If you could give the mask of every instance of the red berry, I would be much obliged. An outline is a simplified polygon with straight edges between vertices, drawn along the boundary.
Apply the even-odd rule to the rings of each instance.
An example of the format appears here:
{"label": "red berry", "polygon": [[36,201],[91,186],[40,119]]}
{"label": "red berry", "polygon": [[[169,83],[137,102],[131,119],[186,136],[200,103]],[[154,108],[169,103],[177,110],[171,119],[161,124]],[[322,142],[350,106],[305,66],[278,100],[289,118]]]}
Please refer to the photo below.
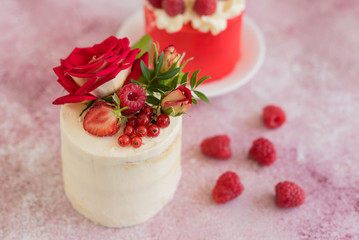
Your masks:
{"label": "red berry", "polygon": [[276,191],[275,201],[277,205],[278,206],[282,208],[289,208],[298,206],[303,204],[305,200],[305,191],[300,187],[294,183],[289,181],[279,182],[275,187],[275,193]]}
{"label": "red berry", "polygon": [[118,123],[119,119],[115,115],[113,111],[115,107],[108,105],[105,101],[100,101],[91,107],[86,114],[84,118],[83,125],[84,130],[85,130],[91,134],[100,137],[109,136],[113,135],[117,132],[119,128]]}
{"label": "red berry", "polygon": [[145,126],[142,125],[138,126],[135,130],[135,134],[140,137],[143,137],[147,135],[147,128]]}
{"label": "red berry", "polygon": [[286,120],[286,116],[285,113],[280,107],[272,105],[268,105],[270,106],[266,106],[263,110],[263,121],[266,126],[270,128],[277,128],[281,126]]}
{"label": "red berry", "polygon": [[141,113],[148,115],[150,117],[152,117],[153,113],[153,108],[151,106],[147,105],[145,105],[140,112]]}
{"label": "red berry", "polygon": [[148,125],[150,121],[150,117],[147,115],[142,113],[137,116],[137,120],[136,122],[138,126],[143,125],[141,126],[146,126]]}
{"label": "red berry", "polygon": [[163,0],[162,2],[162,6],[165,11],[169,16],[173,17],[179,14],[180,14],[184,13],[185,7],[184,1],[182,0]]}
{"label": "red berry", "polygon": [[232,155],[230,145],[230,138],[226,135],[219,135],[204,139],[200,145],[202,153],[207,156],[219,159],[227,159],[231,157]]}
{"label": "red berry", "polygon": [[126,126],[132,126],[134,129],[137,125],[137,119],[134,117],[132,117],[128,119],[126,123]]}
{"label": "red berry", "polygon": [[147,135],[150,137],[156,137],[158,136],[160,132],[160,128],[156,125],[154,124],[152,124],[148,126],[147,129]]}
{"label": "red berry", "polygon": [[142,144],[142,138],[138,136],[135,136],[131,138],[131,145],[135,148],[139,148]]}
{"label": "red berry", "polygon": [[120,146],[124,147],[129,145],[130,143],[130,137],[127,135],[122,135],[118,138],[118,142]]}
{"label": "red berry", "polygon": [[217,5],[217,1],[215,0],[196,0],[193,7],[196,12],[200,15],[212,15],[216,10]]}
{"label": "red berry", "polygon": [[276,160],[276,152],[273,144],[268,139],[264,138],[260,138],[256,140],[255,140],[252,145],[249,152],[249,157],[254,160],[261,164],[269,166],[270,165]]}
{"label": "red berry", "polygon": [[129,107],[129,108],[121,112],[125,115],[133,114],[140,110],[145,105],[146,97],[146,93],[144,89],[137,84],[131,83],[124,86],[118,91],[117,95],[119,96],[120,102],[120,106],[121,108],[125,107]]}
{"label": "red berry", "polygon": [[244,188],[240,181],[240,179],[236,173],[229,171],[227,171],[220,176],[213,190],[212,195],[213,198],[216,203],[224,203],[229,201],[237,197],[243,192]]}
{"label": "red berry", "polygon": [[158,126],[158,127],[162,128],[166,128],[168,127],[170,123],[170,119],[168,115],[166,114],[161,114],[157,117],[156,122]]}
{"label": "red berry", "polygon": [[161,8],[162,6],[162,0],[149,0],[149,2],[153,7],[157,8]]}
{"label": "red berry", "polygon": [[128,127],[127,125],[124,129],[124,134],[130,137],[131,136],[133,135],[134,131],[134,127],[128,125]]}

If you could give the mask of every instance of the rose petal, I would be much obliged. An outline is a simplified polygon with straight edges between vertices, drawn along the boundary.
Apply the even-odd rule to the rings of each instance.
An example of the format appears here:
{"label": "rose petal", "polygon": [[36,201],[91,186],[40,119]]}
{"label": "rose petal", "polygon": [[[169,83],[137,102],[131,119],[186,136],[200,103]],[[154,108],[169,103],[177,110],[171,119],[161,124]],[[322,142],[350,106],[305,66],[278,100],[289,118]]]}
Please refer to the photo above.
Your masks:
{"label": "rose petal", "polygon": [[90,92],[97,88],[103,84],[113,79],[118,75],[120,71],[128,68],[130,66],[128,65],[126,66],[121,66],[117,69],[111,73],[104,77],[97,80],[97,82],[89,89],[87,90]]}
{"label": "rose petal", "polygon": [[147,51],[146,53],[142,55],[139,59],[135,60],[132,66],[132,68],[131,72],[128,76],[124,84],[125,85],[130,83],[132,79],[136,80],[143,75],[142,74],[140,63],[142,59],[146,65],[147,67],[149,64],[149,55]]}
{"label": "rose petal", "polygon": [[67,77],[63,75],[63,69],[60,65],[59,67],[53,68],[53,70],[58,77],[59,77],[58,81],[63,87],[64,85],[65,90],[69,92],[70,93],[74,93],[79,87],[75,84],[71,78],[72,77]]}
{"label": "rose petal", "polygon": [[80,66],[88,64],[88,63],[93,57],[92,53],[90,53],[87,49],[75,48],[73,51],[66,60],[65,63],[66,63],[65,67],[68,68],[70,68],[76,66]]}
{"label": "rose petal", "polygon": [[89,90],[93,84],[94,84],[97,79],[97,78],[98,77],[94,76],[91,78],[84,84],[75,92],[75,95],[80,95],[90,92]]}
{"label": "rose petal", "polygon": [[67,103],[79,103],[79,102],[95,100],[98,98],[90,94],[87,95],[80,95],[82,96],[74,95],[69,95],[63,96],[59,98],[56,99],[52,104],[59,105]]}

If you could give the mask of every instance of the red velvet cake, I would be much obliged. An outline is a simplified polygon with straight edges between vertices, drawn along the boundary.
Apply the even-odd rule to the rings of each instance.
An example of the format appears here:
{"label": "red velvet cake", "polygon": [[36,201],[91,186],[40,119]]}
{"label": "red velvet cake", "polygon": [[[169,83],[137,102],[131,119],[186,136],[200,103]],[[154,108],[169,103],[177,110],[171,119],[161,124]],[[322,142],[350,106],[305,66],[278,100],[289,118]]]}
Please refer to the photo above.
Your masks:
{"label": "red velvet cake", "polygon": [[179,52],[186,52],[186,55],[195,58],[187,64],[185,70],[192,72],[196,69],[201,69],[200,76],[208,75],[212,77],[207,83],[212,81],[219,80],[224,77],[232,71],[240,59],[241,51],[241,32],[242,18],[245,7],[244,0],[161,0],[157,1],[151,0],[147,0],[145,5],[146,33],[163,48],[169,45],[175,45]]}

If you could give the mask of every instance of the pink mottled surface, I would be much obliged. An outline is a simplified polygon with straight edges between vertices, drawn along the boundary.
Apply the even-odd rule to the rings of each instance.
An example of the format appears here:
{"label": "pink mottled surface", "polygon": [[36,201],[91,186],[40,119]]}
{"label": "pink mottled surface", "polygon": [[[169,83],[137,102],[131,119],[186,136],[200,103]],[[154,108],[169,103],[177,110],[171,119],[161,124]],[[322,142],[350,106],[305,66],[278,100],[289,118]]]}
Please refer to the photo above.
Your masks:
{"label": "pink mottled surface", "polygon": [[[288,0],[248,0],[246,13],[261,27],[266,40],[267,52],[263,66],[249,83],[225,96],[213,98],[211,105],[202,104],[192,108],[184,121],[183,176],[178,190],[172,202],[150,221],[138,226],[121,229],[112,229],[95,225],[78,214],[65,197],[61,174],[59,122],[59,107],[51,105],[52,100],[63,93],[51,68],[59,64],[59,58],[66,57],[75,46],[88,46],[98,42],[115,33],[123,21],[141,6],[141,1],[32,0],[1,0],[0,5],[0,114],[0,239],[12,240],[27,239],[198,239],[359,239],[359,158],[358,154],[359,132],[359,66],[359,5],[357,0]],[[237,171],[246,189],[239,198],[225,205],[216,205],[209,196],[218,176],[227,170]],[[288,210],[278,209],[274,203],[274,185],[281,180],[294,180],[307,191],[306,203],[301,207]],[[204,137],[227,133],[232,139],[233,157],[227,161],[215,161],[202,156],[199,150],[199,144]],[[277,148],[278,161],[272,167],[261,167],[247,159],[247,153],[252,141],[261,136],[271,139]],[[261,109],[268,104],[281,105],[287,113],[289,120],[278,130],[267,130],[260,121]]]}

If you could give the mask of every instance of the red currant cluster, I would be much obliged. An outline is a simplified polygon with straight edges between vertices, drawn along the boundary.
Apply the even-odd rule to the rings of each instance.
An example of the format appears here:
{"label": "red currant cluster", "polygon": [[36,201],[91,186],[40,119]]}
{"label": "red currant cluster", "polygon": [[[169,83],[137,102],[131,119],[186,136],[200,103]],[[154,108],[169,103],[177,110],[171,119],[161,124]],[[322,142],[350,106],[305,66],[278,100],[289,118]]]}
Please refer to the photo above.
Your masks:
{"label": "red currant cluster", "polygon": [[134,148],[139,148],[142,144],[142,137],[157,137],[160,132],[160,128],[164,128],[168,127],[170,123],[170,117],[166,114],[161,114],[155,119],[155,123],[151,123],[151,119],[153,118],[153,109],[150,105],[145,105],[136,117],[132,117],[127,120],[126,125],[124,129],[124,134],[119,137],[118,140],[119,145],[123,147],[127,146],[131,144]]}

